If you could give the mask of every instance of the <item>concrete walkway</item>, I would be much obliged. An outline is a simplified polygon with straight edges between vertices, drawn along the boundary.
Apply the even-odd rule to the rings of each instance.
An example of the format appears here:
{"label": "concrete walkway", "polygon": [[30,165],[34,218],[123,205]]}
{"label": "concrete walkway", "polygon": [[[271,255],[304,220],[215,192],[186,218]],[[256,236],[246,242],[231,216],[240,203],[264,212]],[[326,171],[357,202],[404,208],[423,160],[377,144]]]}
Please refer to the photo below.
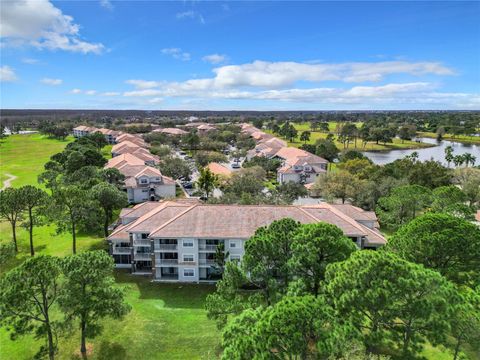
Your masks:
{"label": "concrete walkway", "polygon": [[9,178],[3,182],[3,186],[1,190],[4,190],[11,186],[11,182],[16,179],[18,177],[11,174],[6,173],[5,175]]}

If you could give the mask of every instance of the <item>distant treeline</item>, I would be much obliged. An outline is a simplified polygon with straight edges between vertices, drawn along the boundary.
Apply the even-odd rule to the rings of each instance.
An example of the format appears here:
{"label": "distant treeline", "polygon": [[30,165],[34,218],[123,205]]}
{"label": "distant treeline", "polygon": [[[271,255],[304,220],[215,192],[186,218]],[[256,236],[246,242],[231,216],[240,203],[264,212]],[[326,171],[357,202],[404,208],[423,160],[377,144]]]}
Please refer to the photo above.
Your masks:
{"label": "distant treeline", "polygon": [[286,121],[293,122],[324,122],[328,121],[345,122],[360,122],[374,124],[378,126],[385,126],[385,124],[394,124],[398,126],[407,124],[414,125],[418,131],[429,131],[436,132],[440,126],[447,132],[459,129],[458,133],[477,133],[480,125],[480,111],[257,111],[153,111],[131,110],[18,110],[4,109],[0,111],[0,119],[3,126],[14,128],[19,125],[23,128],[39,128],[43,122],[61,123],[63,127],[70,128],[79,124],[88,124],[92,126],[114,128],[124,130],[123,125],[148,125],[173,126],[191,121],[205,121],[213,123],[232,122],[244,122],[265,123],[274,120],[281,123]]}

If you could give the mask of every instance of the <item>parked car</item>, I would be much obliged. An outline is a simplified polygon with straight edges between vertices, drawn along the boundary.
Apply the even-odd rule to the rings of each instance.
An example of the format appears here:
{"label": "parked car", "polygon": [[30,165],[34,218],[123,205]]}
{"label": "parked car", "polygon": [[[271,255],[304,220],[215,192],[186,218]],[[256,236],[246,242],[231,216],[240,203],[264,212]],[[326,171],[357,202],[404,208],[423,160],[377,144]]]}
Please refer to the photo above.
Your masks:
{"label": "parked car", "polygon": [[193,186],[192,182],[187,181],[183,181],[185,182],[182,182],[182,186],[186,189],[192,189],[193,187]]}
{"label": "parked car", "polygon": [[231,169],[237,169],[241,168],[240,164],[238,163],[232,163],[231,167],[233,168]]}

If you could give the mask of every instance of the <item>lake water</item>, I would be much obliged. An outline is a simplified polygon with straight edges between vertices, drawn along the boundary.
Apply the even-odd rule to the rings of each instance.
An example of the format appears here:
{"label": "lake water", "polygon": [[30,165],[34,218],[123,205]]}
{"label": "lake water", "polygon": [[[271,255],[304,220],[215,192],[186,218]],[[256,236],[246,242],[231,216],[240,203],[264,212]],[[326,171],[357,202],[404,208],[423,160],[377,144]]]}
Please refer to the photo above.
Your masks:
{"label": "lake water", "polygon": [[469,153],[476,157],[476,165],[480,164],[480,145],[467,144],[445,140],[439,142],[435,139],[431,138],[419,138],[415,139],[422,142],[437,145],[433,147],[407,150],[396,150],[377,152],[362,152],[365,155],[375,163],[380,165],[392,162],[398,159],[400,159],[415,152],[417,152],[419,156],[419,160],[423,161],[432,159],[441,162],[446,166],[445,155],[445,148],[448,146],[452,146],[454,155],[457,155],[465,153]]}

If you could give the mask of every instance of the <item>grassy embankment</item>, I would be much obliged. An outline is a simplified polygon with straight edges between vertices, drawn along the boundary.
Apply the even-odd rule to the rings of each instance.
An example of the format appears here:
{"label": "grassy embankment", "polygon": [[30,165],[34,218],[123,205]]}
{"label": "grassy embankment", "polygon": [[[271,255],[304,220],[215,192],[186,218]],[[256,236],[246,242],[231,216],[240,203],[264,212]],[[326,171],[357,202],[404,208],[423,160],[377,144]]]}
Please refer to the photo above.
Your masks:
{"label": "grassy embankment", "polygon": [[[363,147],[362,140],[358,138],[356,148],[354,143],[350,143],[348,149],[353,149],[361,151],[384,151],[400,149],[410,149],[430,147],[435,145],[433,145],[414,141],[402,140],[395,138],[392,143],[382,144],[383,143],[378,144],[371,142],[367,143],[365,147]],[[321,132],[319,130],[313,131],[310,128],[310,123],[307,122],[303,123],[292,123],[298,131],[298,137],[292,142],[288,142],[288,146],[299,147],[304,144],[305,142],[298,140],[303,131],[310,131],[311,135],[310,140],[305,143],[309,144],[314,144],[319,139],[325,139],[329,133]],[[336,122],[329,122],[329,132],[334,134],[336,139],[335,131],[337,124]],[[344,148],[343,144],[335,139],[335,144],[339,149],[343,150]],[[264,131],[268,133],[272,133],[269,129]],[[356,123],[357,127],[361,125],[361,123]]]}
{"label": "grassy embankment", "polygon": [[[445,134],[443,137],[444,140],[454,141],[457,142],[469,144],[473,144],[480,145],[480,137],[476,136],[459,135]],[[418,132],[418,136],[420,137],[437,138],[437,134],[432,132]]]}

